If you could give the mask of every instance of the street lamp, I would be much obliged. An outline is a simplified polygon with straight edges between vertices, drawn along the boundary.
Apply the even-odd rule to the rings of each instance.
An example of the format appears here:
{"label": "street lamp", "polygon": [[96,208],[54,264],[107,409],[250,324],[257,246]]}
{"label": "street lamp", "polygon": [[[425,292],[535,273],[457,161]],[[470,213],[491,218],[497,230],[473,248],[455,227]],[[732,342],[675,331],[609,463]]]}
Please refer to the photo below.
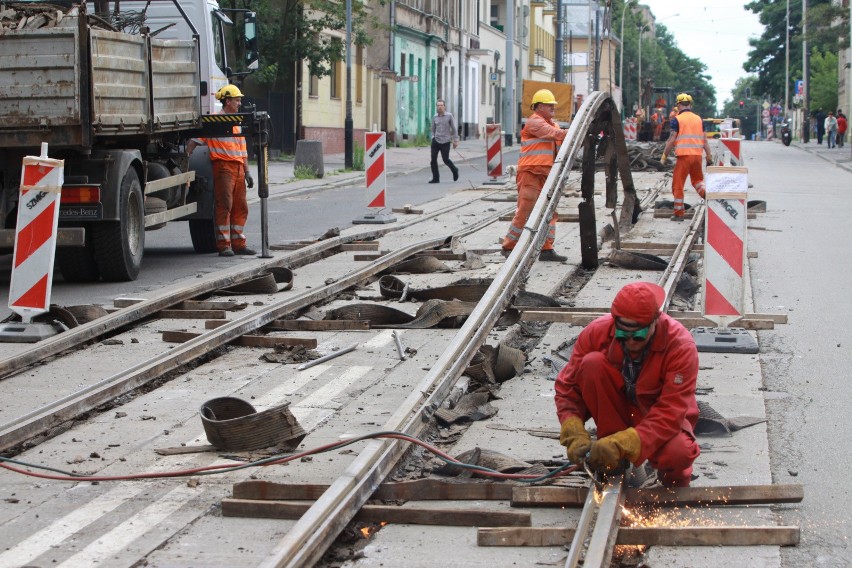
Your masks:
{"label": "street lamp", "polygon": [[620,38],[621,44],[620,48],[619,71],[619,86],[622,91],[622,119],[624,116],[624,96],[623,73],[624,38],[624,22],[626,14],[626,9],[633,4],[630,2],[625,2],[621,18],[621,23]]}
{"label": "street lamp", "polygon": [[642,35],[645,29],[649,27],[652,23],[659,22],[679,16],[679,12],[655,21],[646,23],[640,27],[638,37],[638,84],[639,88],[638,93],[638,99],[640,108],[642,108]]}

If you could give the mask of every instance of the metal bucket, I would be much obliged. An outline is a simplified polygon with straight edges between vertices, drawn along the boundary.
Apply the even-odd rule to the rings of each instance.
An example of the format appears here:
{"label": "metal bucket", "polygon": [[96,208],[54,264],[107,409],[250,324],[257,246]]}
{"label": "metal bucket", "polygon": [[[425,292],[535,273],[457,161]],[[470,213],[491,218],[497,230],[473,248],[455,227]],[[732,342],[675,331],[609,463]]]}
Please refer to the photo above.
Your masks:
{"label": "metal bucket", "polygon": [[235,397],[223,397],[210,400],[203,404],[200,410],[202,422],[208,441],[219,450],[239,451],[252,450],[269,447],[274,447],[284,450],[291,450],[297,447],[304,437],[306,433],[290,410],[288,403],[259,412],[248,402]]}

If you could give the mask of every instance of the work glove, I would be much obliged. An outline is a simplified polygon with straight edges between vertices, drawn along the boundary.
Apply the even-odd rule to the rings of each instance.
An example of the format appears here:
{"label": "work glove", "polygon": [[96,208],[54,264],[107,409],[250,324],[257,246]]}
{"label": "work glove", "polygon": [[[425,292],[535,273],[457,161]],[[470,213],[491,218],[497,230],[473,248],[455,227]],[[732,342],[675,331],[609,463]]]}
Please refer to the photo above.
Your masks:
{"label": "work glove", "polygon": [[667,161],[667,156],[664,152],[661,156],[660,160],[662,163],[666,163]]}
{"label": "work glove", "polygon": [[603,438],[591,444],[590,455],[588,461],[590,466],[599,471],[607,472],[617,469],[624,458],[634,463],[638,460],[641,450],[641,441],[635,429],[631,427]]}
{"label": "work glove", "polygon": [[708,156],[706,159],[706,164],[708,167],[713,165],[713,160],[712,158]]}
{"label": "work glove", "polygon": [[575,416],[571,416],[564,421],[561,426],[560,437],[560,444],[566,447],[568,459],[575,464],[580,464],[589,450],[591,445],[591,436],[585,428],[583,420]]}
{"label": "work glove", "polygon": [[254,186],[254,181],[252,176],[247,172],[246,171],[245,178],[246,184],[249,189],[253,188]]}

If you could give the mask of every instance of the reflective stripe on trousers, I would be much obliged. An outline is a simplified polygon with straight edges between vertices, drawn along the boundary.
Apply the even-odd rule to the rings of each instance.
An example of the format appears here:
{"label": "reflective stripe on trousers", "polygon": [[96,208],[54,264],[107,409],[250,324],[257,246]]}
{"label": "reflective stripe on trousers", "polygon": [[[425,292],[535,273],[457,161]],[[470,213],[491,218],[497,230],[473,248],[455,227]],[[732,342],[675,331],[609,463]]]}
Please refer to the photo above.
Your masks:
{"label": "reflective stripe on trousers", "polygon": [[[518,198],[516,211],[507,234],[503,240],[502,249],[510,250],[515,247],[532,210],[540,194],[542,188],[547,178],[547,175],[534,174],[527,171],[521,171],[517,173]],[[548,236],[541,250],[552,250],[556,233],[556,223],[559,215],[554,211],[549,226]]]}
{"label": "reflective stripe on trousers", "polygon": [[674,199],[674,214],[679,217],[684,216],[684,187],[687,176],[689,176],[691,183],[701,197],[703,198],[705,193],[704,188],[705,186],[702,168],[704,158],[700,155],[686,155],[677,157],[672,180],[672,191]]}
{"label": "reflective stripe on trousers", "polygon": [[242,162],[212,160],[214,179],[214,215],[216,230],[217,249],[221,251],[229,247],[236,249],[246,248],[246,241],[243,231],[248,215],[248,208],[246,198],[245,169]]}

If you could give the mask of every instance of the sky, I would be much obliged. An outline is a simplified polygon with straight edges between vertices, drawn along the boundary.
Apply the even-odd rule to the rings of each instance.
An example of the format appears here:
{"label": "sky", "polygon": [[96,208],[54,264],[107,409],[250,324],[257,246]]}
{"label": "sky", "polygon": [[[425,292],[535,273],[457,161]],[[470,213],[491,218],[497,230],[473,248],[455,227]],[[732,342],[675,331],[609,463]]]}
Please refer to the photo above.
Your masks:
{"label": "sky", "polygon": [[743,0],[694,0],[685,3],[672,0],[640,0],[641,4],[648,5],[659,24],[665,25],[674,37],[678,46],[686,55],[700,60],[707,66],[711,84],[716,87],[717,106],[721,108],[725,100],[731,99],[731,93],[737,80],[747,75],[742,66],[750,49],[748,37],[758,37],[764,32],[757,15],[745,9]]}

